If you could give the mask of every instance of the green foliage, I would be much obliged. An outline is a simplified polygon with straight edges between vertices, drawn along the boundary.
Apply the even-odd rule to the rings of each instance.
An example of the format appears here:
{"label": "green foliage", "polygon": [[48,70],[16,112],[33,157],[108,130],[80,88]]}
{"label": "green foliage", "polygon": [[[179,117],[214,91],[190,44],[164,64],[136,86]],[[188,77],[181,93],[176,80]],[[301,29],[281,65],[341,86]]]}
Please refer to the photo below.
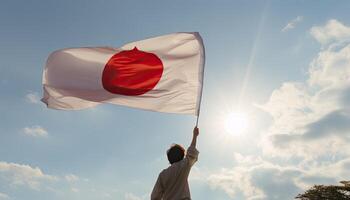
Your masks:
{"label": "green foliage", "polygon": [[305,200],[350,200],[350,181],[341,181],[340,183],[344,184],[339,186],[337,185],[327,185],[329,186],[321,185],[316,185],[309,189],[304,193],[297,196],[296,199]]}

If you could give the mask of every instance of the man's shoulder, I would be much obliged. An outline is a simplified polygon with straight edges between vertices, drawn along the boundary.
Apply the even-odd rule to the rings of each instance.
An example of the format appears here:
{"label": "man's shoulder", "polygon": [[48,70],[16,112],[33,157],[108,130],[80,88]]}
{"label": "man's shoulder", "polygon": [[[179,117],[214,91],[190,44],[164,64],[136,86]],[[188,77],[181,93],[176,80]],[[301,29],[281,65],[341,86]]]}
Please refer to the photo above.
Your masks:
{"label": "man's shoulder", "polygon": [[175,175],[173,174],[187,166],[188,164],[188,160],[185,158],[183,159],[182,160],[175,163],[174,163],[168,167],[162,170],[160,174],[162,176]]}

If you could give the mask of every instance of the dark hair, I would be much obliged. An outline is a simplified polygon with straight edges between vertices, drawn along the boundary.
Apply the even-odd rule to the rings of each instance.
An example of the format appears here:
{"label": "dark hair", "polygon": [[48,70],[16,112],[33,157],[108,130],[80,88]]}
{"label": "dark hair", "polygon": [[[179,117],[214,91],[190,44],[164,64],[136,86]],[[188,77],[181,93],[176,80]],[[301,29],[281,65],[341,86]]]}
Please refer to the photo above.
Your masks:
{"label": "dark hair", "polygon": [[176,162],[180,161],[184,158],[185,150],[181,145],[177,144],[173,144],[167,152],[167,156],[170,163],[171,164],[175,163]]}

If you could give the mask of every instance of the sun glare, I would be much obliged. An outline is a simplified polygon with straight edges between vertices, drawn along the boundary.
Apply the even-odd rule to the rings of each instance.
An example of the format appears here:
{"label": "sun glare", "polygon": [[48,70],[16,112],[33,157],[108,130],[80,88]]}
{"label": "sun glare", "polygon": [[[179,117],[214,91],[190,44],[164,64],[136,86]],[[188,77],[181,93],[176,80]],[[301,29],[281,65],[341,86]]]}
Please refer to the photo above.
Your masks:
{"label": "sun glare", "polygon": [[240,134],[244,132],[247,128],[249,124],[249,120],[247,115],[243,113],[239,112],[231,112],[227,117],[225,123],[225,128],[228,133],[235,134]]}

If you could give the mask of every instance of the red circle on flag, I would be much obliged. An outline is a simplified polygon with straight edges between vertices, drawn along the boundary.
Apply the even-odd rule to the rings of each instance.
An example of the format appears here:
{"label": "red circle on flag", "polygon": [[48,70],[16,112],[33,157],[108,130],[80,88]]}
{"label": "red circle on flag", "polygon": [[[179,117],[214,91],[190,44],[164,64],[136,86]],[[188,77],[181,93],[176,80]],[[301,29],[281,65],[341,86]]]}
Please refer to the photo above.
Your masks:
{"label": "red circle on flag", "polygon": [[117,53],[111,57],[105,66],[102,77],[102,81],[104,89],[114,94],[118,94],[132,96],[141,95],[151,90],[156,86],[160,79],[162,75],[163,71],[163,66],[162,62],[158,56],[152,53],[147,52],[138,50],[135,46],[135,49],[122,51]]}

